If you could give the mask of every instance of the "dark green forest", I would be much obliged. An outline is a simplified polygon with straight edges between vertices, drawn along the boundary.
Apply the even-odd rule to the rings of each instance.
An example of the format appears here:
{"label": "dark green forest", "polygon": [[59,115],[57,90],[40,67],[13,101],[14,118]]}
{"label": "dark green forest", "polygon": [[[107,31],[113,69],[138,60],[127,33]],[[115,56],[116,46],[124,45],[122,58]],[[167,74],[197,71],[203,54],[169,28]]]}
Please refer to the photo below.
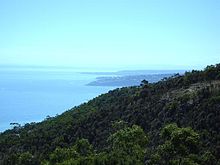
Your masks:
{"label": "dark green forest", "polygon": [[79,106],[73,108],[55,117],[48,117],[43,121],[39,123],[29,123],[23,126],[14,123],[14,128],[6,131],[0,134],[0,164],[5,165],[102,165],[141,165],[145,164],[150,165],[220,165],[220,64],[208,66],[202,71],[193,70],[182,75],[176,74],[171,77],[165,78],[158,82],[153,83],[143,80],[139,86],[125,87],[113,90],[99,96]]}

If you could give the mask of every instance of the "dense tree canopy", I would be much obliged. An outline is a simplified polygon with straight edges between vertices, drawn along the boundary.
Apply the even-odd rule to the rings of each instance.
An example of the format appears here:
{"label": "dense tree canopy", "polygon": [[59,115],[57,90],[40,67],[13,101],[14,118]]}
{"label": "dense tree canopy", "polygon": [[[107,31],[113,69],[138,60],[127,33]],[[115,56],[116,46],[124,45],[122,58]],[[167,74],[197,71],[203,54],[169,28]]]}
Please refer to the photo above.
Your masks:
{"label": "dense tree canopy", "polygon": [[220,156],[220,64],[209,66],[203,71],[198,71],[186,72],[184,76],[178,74],[153,84],[145,82],[140,86],[126,87],[110,91],[86,103],[72,109],[56,117],[50,117],[39,123],[30,123],[23,126],[15,126],[13,130],[8,130],[0,134],[0,164],[6,165],[27,164],[33,164],[37,165],[42,162],[47,163],[53,162],[67,164],[76,161],[102,164],[117,157],[116,163],[120,164],[118,160],[128,163],[134,162],[138,164],[163,164],[168,161],[171,164],[219,164]]}

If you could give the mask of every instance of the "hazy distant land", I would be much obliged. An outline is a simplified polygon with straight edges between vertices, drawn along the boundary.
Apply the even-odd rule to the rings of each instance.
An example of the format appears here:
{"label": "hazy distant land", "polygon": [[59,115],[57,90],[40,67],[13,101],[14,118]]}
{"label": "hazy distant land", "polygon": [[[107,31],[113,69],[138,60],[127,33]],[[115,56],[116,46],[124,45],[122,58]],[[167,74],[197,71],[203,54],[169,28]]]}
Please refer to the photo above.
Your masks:
{"label": "hazy distant land", "polygon": [[86,85],[91,86],[133,86],[138,85],[140,84],[142,80],[146,80],[152,83],[159,81],[164,78],[167,77],[169,77],[175,74],[175,73],[179,73],[181,74],[185,72],[186,71],[180,70],[131,70],[127,71],[109,72],[83,72],[83,74],[105,75],[111,75],[109,76],[101,76],[96,78],[96,80],[91,82]]}
{"label": "hazy distant land", "polygon": [[174,74],[154,74],[152,75],[141,75],[133,76],[135,75],[129,76],[125,76],[101,77],[96,77],[98,78],[94,81],[87,84],[89,86],[131,86],[140,85],[141,81],[145,79],[151,83],[156,82],[160,80],[165,77],[169,77],[173,75]]}
{"label": "hazy distant land", "polygon": [[81,74],[85,74],[100,75],[114,75],[123,76],[138,75],[145,75],[160,74],[172,74],[179,73],[181,74],[185,72],[187,70],[119,70],[121,71],[111,72],[80,72]]}

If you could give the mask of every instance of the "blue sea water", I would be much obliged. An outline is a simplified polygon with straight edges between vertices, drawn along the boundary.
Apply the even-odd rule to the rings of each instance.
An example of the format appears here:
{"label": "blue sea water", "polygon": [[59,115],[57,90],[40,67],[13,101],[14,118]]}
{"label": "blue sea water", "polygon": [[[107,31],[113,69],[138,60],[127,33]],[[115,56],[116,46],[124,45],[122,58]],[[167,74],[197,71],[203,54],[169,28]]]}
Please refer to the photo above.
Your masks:
{"label": "blue sea water", "polygon": [[75,71],[63,70],[9,70],[0,70],[0,132],[5,130],[11,128],[10,123],[14,122],[18,123],[23,124],[30,122],[37,122],[41,121],[46,118],[47,115],[54,116],[63,112],[71,108],[89,100],[103,93],[107,92],[116,87],[109,87],[87,86],[85,85],[88,83],[95,80],[96,76],[94,75],[81,74]]}

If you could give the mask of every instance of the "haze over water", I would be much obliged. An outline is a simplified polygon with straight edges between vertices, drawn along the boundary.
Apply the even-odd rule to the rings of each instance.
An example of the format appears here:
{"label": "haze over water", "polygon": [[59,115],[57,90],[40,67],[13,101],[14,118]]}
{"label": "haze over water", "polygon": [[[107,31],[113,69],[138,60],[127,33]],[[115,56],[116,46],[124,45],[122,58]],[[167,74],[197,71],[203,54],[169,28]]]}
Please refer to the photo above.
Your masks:
{"label": "haze over water", "polygon": [[92,75],[81,74],[76,71],[70,70],[63,70],[43,69],[39,70],[15,69],[8,69],[4,70],[0,70],[0,105],[1,109],[0,124],[0,132],[8,128],[11,128],[9,124],[14,122],[22,124],[29,122],[37,122],[45,119],[47,115],[54,116],[63,112],[71,108],[89,100],[116,87],[102,87],[86,86],[86,84],[94,80],[96,76]]}

